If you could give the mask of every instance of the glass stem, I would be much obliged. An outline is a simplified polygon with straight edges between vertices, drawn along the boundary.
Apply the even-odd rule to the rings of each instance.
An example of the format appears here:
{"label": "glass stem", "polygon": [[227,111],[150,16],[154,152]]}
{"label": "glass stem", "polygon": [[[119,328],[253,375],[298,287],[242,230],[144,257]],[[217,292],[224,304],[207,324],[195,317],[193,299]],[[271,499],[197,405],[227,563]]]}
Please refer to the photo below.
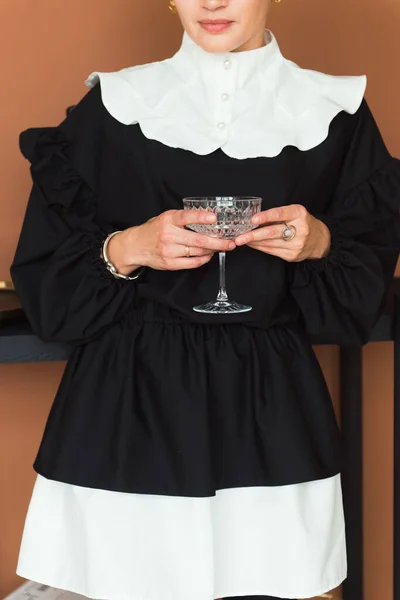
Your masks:
{"label": "glass stem", "polygon": [[226,258],[226,252],[219,252],[219,290],[217,300],[223,302],[228,301],[228,296],[226,290],[225,272]]}

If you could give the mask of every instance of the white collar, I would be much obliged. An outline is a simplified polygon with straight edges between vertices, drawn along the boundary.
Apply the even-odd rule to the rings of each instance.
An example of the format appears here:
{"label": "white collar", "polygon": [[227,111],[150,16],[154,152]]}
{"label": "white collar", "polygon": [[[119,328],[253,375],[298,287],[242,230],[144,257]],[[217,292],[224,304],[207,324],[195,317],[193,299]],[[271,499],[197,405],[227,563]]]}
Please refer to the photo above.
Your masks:
{"label": "white collar", "polygon": [[100,80],[103,103],[113,117],[125,125],[139,124],[144,135],[171,147],[185,149],[201,155],[208,154],[220,148],[229,156],[239,159],[277,156],[285,146],[291,145],[303,150],[309,150],[326,140],[332,119],[342,110],[353,114],[358,109],[365,91],[366,77],[334,76],[303,69],[282,56],[276,39],[269,30],[265,30],[265,47],[243,52],[209,53],[196,44],[185,31],[179,50],[170,58],[162,61],[129,67],[116,72],[93,72],[85,82],[90,89]]}
{"label": "white collar", "polygon": [[[234,82],[238,88],[243,87],[251,78],[265,72],[271,64],[282,57],[276,40],[272,33],[266,29],[264,33],[265,45],[258,49],[240,52],[229,52],[215,53],[207,52],[195,43],[185,31],[183,35],[181,46],[177,52],[170,60],[183,75],[188,80],[197,74],[207,88],[223,75],[227,76],[225,81]],[[225,63],[229,64],[229,69],[221,69]]]}

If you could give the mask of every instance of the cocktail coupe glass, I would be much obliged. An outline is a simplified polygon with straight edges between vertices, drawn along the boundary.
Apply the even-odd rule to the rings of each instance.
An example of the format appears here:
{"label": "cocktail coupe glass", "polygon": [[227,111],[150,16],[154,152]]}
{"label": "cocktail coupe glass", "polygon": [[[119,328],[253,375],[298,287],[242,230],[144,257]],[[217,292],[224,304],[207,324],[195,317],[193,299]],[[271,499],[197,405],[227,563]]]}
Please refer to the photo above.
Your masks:
{"label": "cocktail coupe glass", "polygon": [[[200,234],[227,239],[233,239],[240,235],[257,227],[252,222],[252,216],[261,211],[262,198],[250,196],[208,196],[204,197],[185,197],[183,200],[184,210],[212,211],[217,217],[217,222],[210,224],[191,224],[186,227]],[[222,250],[219,254],[219,291],[215,300],[202,305],[194,306],[192,310],[202,313],[222,314],[247,312],[252,310],[251,306],[243,305],[229,299],[226,291],[225,274],[226,252]]]}

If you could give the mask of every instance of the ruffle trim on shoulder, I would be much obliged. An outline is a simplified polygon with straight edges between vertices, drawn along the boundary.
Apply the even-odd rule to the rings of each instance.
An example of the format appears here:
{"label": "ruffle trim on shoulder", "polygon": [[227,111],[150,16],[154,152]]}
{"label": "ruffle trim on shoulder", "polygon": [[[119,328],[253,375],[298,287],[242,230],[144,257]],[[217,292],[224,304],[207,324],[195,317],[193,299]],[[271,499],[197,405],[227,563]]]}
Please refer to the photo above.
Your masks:
{"label": "ruffle trim on shoulder", "polygon": [[31,173],[34,183],[39,186],[48,205],[54,207],[61,212],[66,211],[76,202],[82,204],[93,201],[95,196],[93,191],[72,163],[70,156],[70,144],[62,130],[56,127],[47,127],[43,128],[31,128],[21,132],[19,139],[21,153],[31,162]]}

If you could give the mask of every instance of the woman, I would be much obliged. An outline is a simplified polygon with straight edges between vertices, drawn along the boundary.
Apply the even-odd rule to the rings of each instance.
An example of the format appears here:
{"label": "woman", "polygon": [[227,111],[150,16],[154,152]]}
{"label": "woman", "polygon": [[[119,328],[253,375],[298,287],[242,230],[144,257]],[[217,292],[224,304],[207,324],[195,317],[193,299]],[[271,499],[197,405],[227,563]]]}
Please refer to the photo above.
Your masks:
{"label": "woman", "polygon": [[[12,270],[15,285],[36,334],[44,340],[66,342],[74,347],[51,410],[34,467],[38,474],[27,516],[17,571],[21,576],[100,600],[206,600],[237,596],[313,597],[334,588],[346,578],[345,534],[340,483],[340,437],[328,390],[311,345],[316,342],[358,344],[367,342],[394,272],[399,249],[400,167],[386,149],[364,98],[365,77],[335,77],[299,68],[281,55],[276,39],[264,26],[269,8],[269,0],[177,0],[169,6],[179,15],[185,31],[180,50],[167,60],[110,73],[92,73],[85,84],[91,89],[58,127],[29,129],[20,135],[21,150],[32,165],[33,186]],[[264,199],[257,229],[229,241],[198,235],[184,226],[211,218],[181,209],[184,196],[255,195]],[[214,297],[219,250],[229,250],[227,286],[235,300],[251,304],[254,310],[241,314],[212,315],[193,312],[193,306]]]}

